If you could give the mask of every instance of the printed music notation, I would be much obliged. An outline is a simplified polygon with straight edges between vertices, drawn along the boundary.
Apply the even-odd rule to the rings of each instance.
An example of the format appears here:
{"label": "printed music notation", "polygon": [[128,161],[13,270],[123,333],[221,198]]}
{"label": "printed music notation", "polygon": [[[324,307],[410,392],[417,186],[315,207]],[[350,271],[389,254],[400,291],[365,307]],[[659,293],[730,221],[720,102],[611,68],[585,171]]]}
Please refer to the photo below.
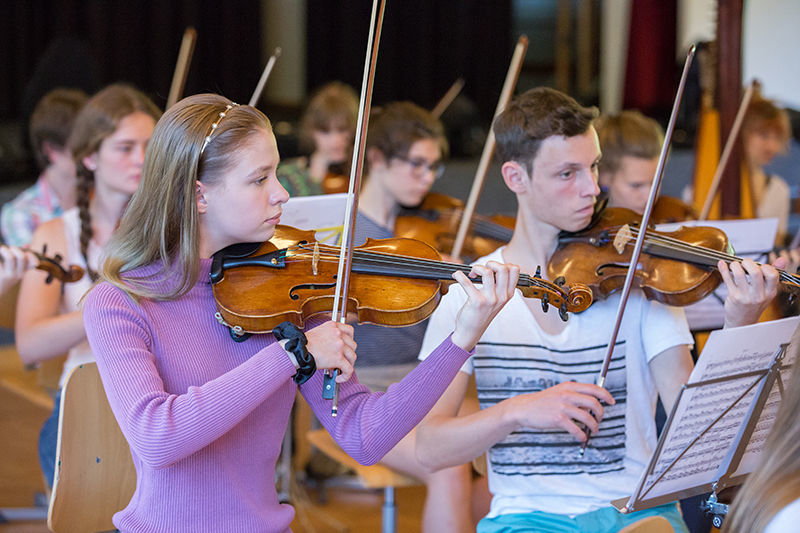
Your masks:
{"label": "printed music notation", "polygon": [[[684,388],[660,443],[660,453],[640,483],[638,492],[631,498],[631,502],[678,493],[694,487],[706,486],[719,479],[728,470],[745,426],[765,382],[763,378],[783,343],[788,343],[800,323],[800,316],[787,319],[713,332],[688,382],[690,386]],[[776,381],[760,415],[741,461],[736,468],[736,473],[748,473],[761,450],[780,404],[780,397]],[[785,383],[794,354],[788,349],[783,361],[782,374]],[[757,371],[756,375],[738,375]]]}

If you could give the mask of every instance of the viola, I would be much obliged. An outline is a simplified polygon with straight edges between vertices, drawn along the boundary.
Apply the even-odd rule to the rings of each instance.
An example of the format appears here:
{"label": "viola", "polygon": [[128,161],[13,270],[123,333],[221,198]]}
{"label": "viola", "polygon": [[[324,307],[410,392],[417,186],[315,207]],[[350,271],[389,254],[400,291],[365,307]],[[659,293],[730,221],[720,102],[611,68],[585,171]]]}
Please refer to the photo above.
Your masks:
{"label": "viola", "polygon": [[[635,271],[634,284],[642,289],[647,297],[669,305],[684,306],[700,300],[716,288],[722,280],[716,266],[719,260],[729,263],[743,260],[732,254],[726,234],[715,227],[681,227],[674,232],[660,232],[648,227],[644,236],[643,252]],[[621,288],[630,265],[631,254],[634,242],[641,230],[641,217],[631,210],[620,208],[605,208],[596,215],[589,227],[579,232],[563,233],[559,239],[559,247],[553,255],[548,266],[548,274],[551,278],[568,273],[571,280],[590,286],[595,300],[603,299]],[[779,270],[781,282],[786,286],[800,289],[800,277]]]}
{"label": "viola", "polygon": [[[213,254],[211,279],[218,310],[217,319],[236,334],[269,332],[281,322],[288,321],[302,328],[309,317],[331,312],[340,253],[339,248],[316,242],[314,232],[279,225],[272,239],[264,243],[236,244]],[[457,270],[469,274],[470,266],[441,261],[438,251],[423,242],[404,238],[369,240],[354,249],[347,310],[356,313],[359,322],[390,326],[406,326],[421,322],[433,312]],[[517,286],[525,296],[540,299],[545,312],[551,305],[557,308],[562,319],[566,320],[569,312],[579,312],[591,305],[591,291],[580,283],[565,287],[564,277],[550,282],[537,275],[521,275]]]}
{"label": "viola", "polygon": [[[397,236],[420,240],[434,247],[442,253],[451,253],[459,223],[463,216],[464,204],[459,200],[440,193],[431,192],[426,196],[421,205],[415,208],[404,208],[396,219],[395,232]],[[515,222],[515,217],[504,215],[496,215],[489,217],[474,214],[470,222],[469,236],[465,242],[463,256],[474,258],[488,255],[511,239]]]}

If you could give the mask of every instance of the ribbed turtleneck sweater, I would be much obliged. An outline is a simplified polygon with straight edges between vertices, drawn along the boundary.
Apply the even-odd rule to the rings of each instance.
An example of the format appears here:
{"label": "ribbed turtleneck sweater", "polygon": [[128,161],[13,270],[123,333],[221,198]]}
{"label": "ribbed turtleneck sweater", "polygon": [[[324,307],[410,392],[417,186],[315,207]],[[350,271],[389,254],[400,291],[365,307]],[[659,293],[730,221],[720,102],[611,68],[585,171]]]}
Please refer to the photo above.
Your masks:
{"label": "ribbed turtleneck sweater", "polygon": [[[114,524],[121,532],[244,532],[287,532],[295,511],[290,505],[278,503],[274,477],[275,467],[297,388],[292,378],[296,370],[286,353],[271,334],[255,335],[241,343],[232,340],[227,330],[213,318],[216,308],[209,279],[210,260],[201,260],[199,282],[182,297],[171,301],[133,300],[117,287],[102,282],[89,293],[84,306],[84,323],[111,406],[130,447],[137,474],[136,490],[128,506],[114,516]],[[339,417],[330,417],[330,402],[321,398],[322,374],[320,370],[299,389],[323,424],[343,449],[361,463],[370,464],[377,462],[424,417],[470,355],[447,339],[406,378],[384,393],[371,393],[354,378],[340,386]],[[154,265],[135,270],[132,275],[150,277],[159,269]]]}

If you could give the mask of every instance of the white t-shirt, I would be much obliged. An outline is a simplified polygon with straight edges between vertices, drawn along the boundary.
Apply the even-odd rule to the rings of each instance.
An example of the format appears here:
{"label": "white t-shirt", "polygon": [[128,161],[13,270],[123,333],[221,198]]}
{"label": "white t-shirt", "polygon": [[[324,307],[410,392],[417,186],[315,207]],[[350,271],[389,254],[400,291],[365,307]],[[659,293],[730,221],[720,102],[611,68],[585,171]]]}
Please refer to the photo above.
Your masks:
{"label": "white t-shirt", "polygon": [[[648,363],[664,350],[693,342],[682,310],[646,300],[640,291],[633,291],[630,296],[605,385],[618,403],[606,407],[599,433],[593,436],[584,456],[579,456],[579,445],[570,434],[560,431],[519,430],[489,449],[489,483],[493,498],[489,517],[536,510],[573,516],[608,506],[611,500],[630,496],[657,443],[654,416],[657,394]],[[517,293],[492,322],[476,347],[475,353],[461,369],[468,374],[475,370],[479,401],[483,409],[515,395],[539,391],[565,381],[594,382],[601,368],[616,315],[619,297],[615,296],[593,304],[585,313],[571,314],[564,330],[552,336],[540,330],[521,294]],[[459,285],[453,285],[430,319],[420,354],[421,360],[451,332],[457,312],[467,299]],[[476,262],[502,261],[502,248]]]}
{"label": "white t-shirt", "polygon": [[791,192],[788,184],[782,177],[775,175],[770,175],[765,189],[761,201],[758,206],[756,216],[759,218],[767,218],[774,217],[778,219],[778,227],[777,234],[779,240],[786,235],[791,207]]}
{"label": "white t-shirt", "polygon": [[765,528],[763,533],[791,533],[797,531],[800,520],[800,499],[796,499],[777,513]]}

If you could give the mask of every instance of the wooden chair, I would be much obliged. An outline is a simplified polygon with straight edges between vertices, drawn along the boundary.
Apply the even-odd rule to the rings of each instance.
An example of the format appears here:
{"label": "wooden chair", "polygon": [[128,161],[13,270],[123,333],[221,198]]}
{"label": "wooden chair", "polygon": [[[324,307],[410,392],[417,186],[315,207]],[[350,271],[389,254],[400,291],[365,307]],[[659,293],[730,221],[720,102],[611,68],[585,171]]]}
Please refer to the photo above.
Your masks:
{"label": "wooden chair", "polygon": [[80,531],[89,532],[113,530],[112,515],[127,505],[135,489],[136,477],[129,447],[112,413],[95,362],[77,367],[70,375],[62,391],[61,406],[58,434],[56,471],[48,515],[48,527],[55,533]]}
{"label": "wooden chair", "polygon": [[661,516],[650,516],[627,526],[620,530],[620,533],[674,533],[674,529],[668,520]]}
{"label": "wooden chair", "polygon": [[420,481],[395,471],[385,466],[378,464],[369,466],[361,465],[341,449],[325,429],[311,430],[306,434],[309,441],[325,454],[355,471],[361,483],[365,488],[376,489],[382,489],[384,494],[384,502],[382,510],[382,533],[394,533],[396,529],[396,516],[397,510],[395,500],[395,488],[419,485]]}

